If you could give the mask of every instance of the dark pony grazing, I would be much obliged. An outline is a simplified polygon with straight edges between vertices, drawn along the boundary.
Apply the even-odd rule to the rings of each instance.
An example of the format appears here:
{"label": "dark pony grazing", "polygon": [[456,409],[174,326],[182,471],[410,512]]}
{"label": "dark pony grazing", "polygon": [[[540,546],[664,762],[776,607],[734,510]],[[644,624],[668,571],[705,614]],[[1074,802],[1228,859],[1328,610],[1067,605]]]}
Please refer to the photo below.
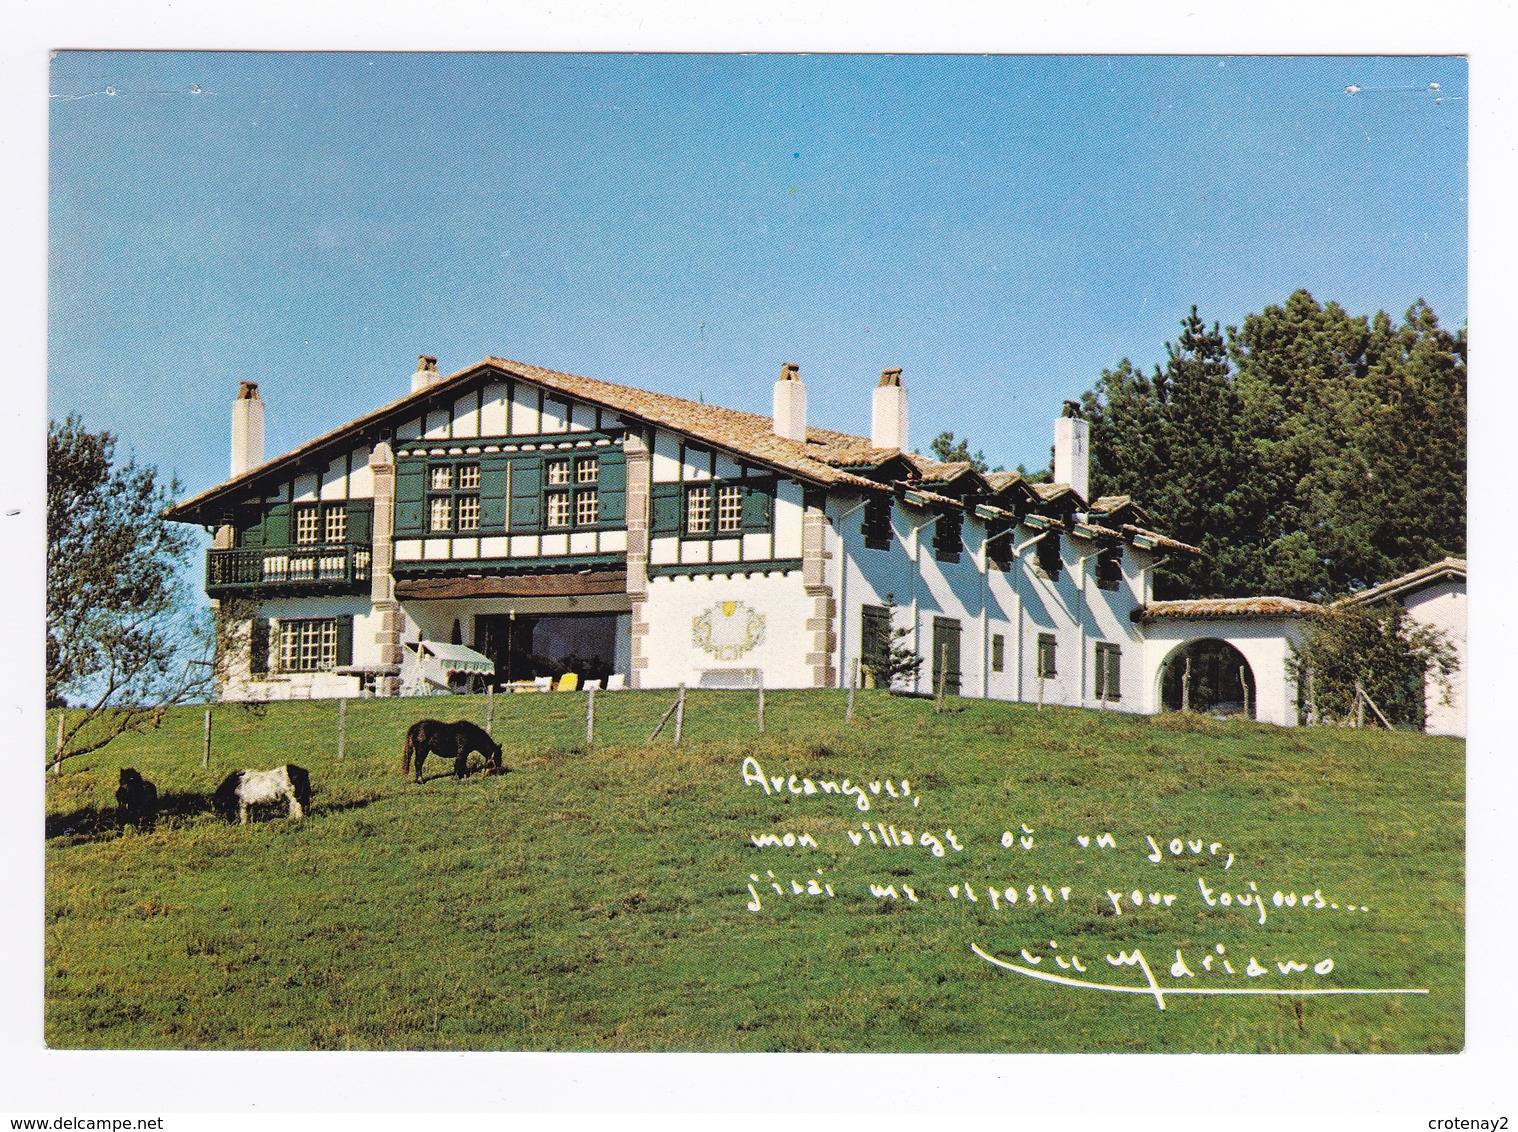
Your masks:
{"label": "dark pony grazing", "polygon": [[291,819],[301,819],[310,805],[312,794],[309,772],[293,763],[266,771],[246,769],[232,772],[224,779],[211,798],[213,810],[229,822],[235,813],[243,825],[247,823],[250,806],[283,801],[288,803],[288,814]]}
{"label": "dark pony grazing", "polygon": [[428,753],[454,760],[454,777],[461,780],[466,774],[468,755],[475,750],[484,756],[488,770],[503,771],[502,749],[483,728],[466,721],[448,723],[425,719],[416,723],[407,731],[400,770],[404,776],[412,776],[415,782],[422,782],[422,765]]}
{"label": "dark pony grazing", "polygon": [[119,784],[116,794],[119,821],[123,826],[129,822],[140,828],[153,826],[156,818],[158,801],[157,790],[153,783],[145,779],[133,768],[121,768],[119,772]]}

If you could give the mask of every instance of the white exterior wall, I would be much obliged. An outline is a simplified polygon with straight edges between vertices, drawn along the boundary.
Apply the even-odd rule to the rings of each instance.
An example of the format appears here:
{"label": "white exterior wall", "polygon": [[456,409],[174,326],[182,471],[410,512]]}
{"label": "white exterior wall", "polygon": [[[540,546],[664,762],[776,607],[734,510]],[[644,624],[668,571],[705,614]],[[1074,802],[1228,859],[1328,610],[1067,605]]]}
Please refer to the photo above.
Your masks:
{"label": "white exterior wall", "polygon": [[1297,689],[1287,670],[1292,644],[1301,640],[1300,622],[1290,618],[1229,618],[1198,620],[1161,618],[1146,623],[1143,668],[1149,698],[1147,710],[1155,713],[1161,709],[1160,678],[1164,661],[1182,644],[1207,639],[1221,639],[1239,650],[1250,666],[1255,688],[1254,716],[1257,721],[1295,727],[1298,720]]}
{"label": "white exterior wall", "polygon": [[[1046,577],[1036,566],[1036,547],[1031,547],[1020,556],[1018,577],[1021,595],[1022,637],[1021,700],[1072,706],[1082,705],[1083,643],[1075,615],[1080,597],[1074,573],[1077,552],[1068,536],[1061,532],[1059,536],[1062,567],[1057,578]],[[1042,680],[1038,674],[1038,642],[1041,634],[1052,634],[1055,640],[1055,674]]]}
{"label": "white exterior wall", "polygon": [[1466,588],[1464,582],[1445,581],[1404,597],[1400,600],[1409,618],[1440,631],[1455,649],[1459,667],[1449,678],[1448,703],[1445,689],[1432,677],[1425,682],[1425,731],[1430,734],[1460,736],[1466,735],[1466,657],[1467,653]]}
{"label": "white exterior wall", "polygon": [[[704,669],[759,669],[766,688],[811,687],[811,669],[804,664],[807,613],[809,606],[799,570],[784,573],[738,575],[658,576],[651,578],[641,616],[651,628],[642,646],[650,665],[641,671],[640,684],[644,688],[696,686]],[[707,619],[704,630],[696,622]]]}
{"label": "white exterior wall", "polygon": [[224,701],[307,699],[355,697],[360,693],[360,678],[328,672],[278,672],[278,621],[285,619],[333,618],[350,614],[354,616],[352,664],[373,665],[380,663],[375,639],[378,621],[366,596],[353,595],[335,597],[293,597],[267,600],[261,603],[256,616],[270,620],[269,661],[271,671],[268,676],[253,678],[249,670],[250,658],[246,651],[247,629],[242,630],[240,653],[229,666],[228,678],[218,697]]}
{"label": "white exterior wall", "polygon": [[[939,561],[934,557],[932,513],[898,504],[893,508],[893,542],[890,551],[865,548],[862,528],[865,509],[851,511],[861,500],[847,497],[828,503],[834,530],[830,541],[829,582],[840,597],[843,622],[836,666],[846,686],[861,648],[862,606],[883,606],[888,593],[896,599],[898,624],[910,626],[915,598],[917,635],[914,650],[924,659],[914,690],[932,692],[933,619],[943,616],[960,622],[960,692],[963,696],[1038,701],[1037,652],[1039,634],[1052,633],[1056,641],[1056,675],[1044,681],[1043,702],[1134,711],[1152,710],[1143,675],[1143,643],[1128,613],[1142,602],[1140,568],[1151,559],[1147,553],[1124,547],[1124,579],[1117,591],[1099,590],[1095,577],[1096,543],[1061,536],[1062,571],[1056,580],[1035,571],[1033,549],[1025,550],[1007,573],[991,565],[983,578],[979,569],[987,527],[969,516],[962,523],[964,547],[957,563]],[[1094,654],[1097,641],[1115,643],[1122,649],[1120,701],[1098,701],[1094,686]],[[1003,671],[991,671],[993,636],[1004,637]],[[1030,529],[1000,538],[1020,546],[1037,536]]]}
{"label": "white exterior wall", "polygon": [[[1077,540],[1076,545],[1082,554],[1091,553],[1085,564],[1085,628],[1084,633],[1085,705],[1132,712],[1150,712],[1157,708],[1148,696],[1144,676],[1144,640],[1129,614],[1143,603],[1140,587],[1145,583],[1139,571],[1154,557],[1127,544],[1123,549],[1122,578],[1116,590],[1103,590],[1097,586],[1095,547]],[[1119,700],[1098,700],[1095,682],[1095,645],[1099,642],[1115,644],[1121,648]]]}

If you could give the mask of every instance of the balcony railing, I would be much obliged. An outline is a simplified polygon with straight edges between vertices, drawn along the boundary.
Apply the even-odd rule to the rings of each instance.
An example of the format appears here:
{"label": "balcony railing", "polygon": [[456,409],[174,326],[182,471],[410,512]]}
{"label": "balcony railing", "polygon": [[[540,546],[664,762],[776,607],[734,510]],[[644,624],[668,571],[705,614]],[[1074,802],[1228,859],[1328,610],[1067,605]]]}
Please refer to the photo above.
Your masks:
{"label": "balcony railing", "polygon": [[370,582],[371,549],[366,546],[287,546],[207,551],[206,591],[261,588],[291,588],[301,590],[340,589]]}

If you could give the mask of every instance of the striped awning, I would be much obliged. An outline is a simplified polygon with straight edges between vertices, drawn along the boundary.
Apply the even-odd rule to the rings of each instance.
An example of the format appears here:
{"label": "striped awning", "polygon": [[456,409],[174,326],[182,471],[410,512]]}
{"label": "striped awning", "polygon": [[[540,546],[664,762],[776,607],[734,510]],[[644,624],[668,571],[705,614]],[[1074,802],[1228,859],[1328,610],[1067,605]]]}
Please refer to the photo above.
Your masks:
{"label": "striped awning", "polygon": [[474,674],[493,675],[496,669],[491,659],[462,644],[441,643],[423,640],[418,643],[419,656],[436,667],[448,672]]}

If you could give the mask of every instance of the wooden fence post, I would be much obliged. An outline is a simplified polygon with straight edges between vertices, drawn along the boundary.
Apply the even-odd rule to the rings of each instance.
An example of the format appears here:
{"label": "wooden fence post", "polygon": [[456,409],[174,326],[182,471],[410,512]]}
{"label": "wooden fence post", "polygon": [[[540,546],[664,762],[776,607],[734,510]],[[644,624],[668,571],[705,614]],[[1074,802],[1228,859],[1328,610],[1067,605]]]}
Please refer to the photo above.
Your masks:
{"label": "wooden fence post", "polygon": [[764,717],[765,711],[765,693],[763,684],[762,671],[759,676],[757,706],[757,721],[758,733],[763,734],[765,729]]}
{"label": "wooden fence post", "polygon": [[674,742],[678,746],[681,742],[683,731],[683,720],[685,704],[685,684],[681,683],[678,687],[678,696],[676,706]]}
{"label": "wooden fence post", "polygon": [[1037,710],[1041,711],[1044,703],[1045,675],[1041,672],[1038,678]]}
{"label": "wooden fence post", "polygon": [[943,644],[940,651],[940,666],[935,707],[935,713],[942,713],[945,708],[945,691],[946,681],[948,644]]}
{"label": "wooden fence post", "polygon": [[487,685],[487,698],[486,733],[493,735],[493,715],[494,683]]}
{"label": "wooden fence post", "polygon": [[586,733],[586,743],[587,749],[592,748],[594,741],[595,701],[595,688],[588,689]]}
{"label": "wooden fence post", "polygon": [[1363,728],[1364,716],[1364,693],[1359,681],[1357,679],[1355,683],[1356,695],[1356,701],[1355,705],[1356,715],[1356,721],[1355,725],[1357,729]]}
{"label": "wooden fence post", "polygon": [[1188,655],[1185,661],[1183,677],[1182,698],[1182,712],[1189,712],[1190,708],[1191,659]]}
{"label": "wooden fence post", "polygon": [[337,756],[337,761],[342,761],[344,757],[345,746],[346,710],[347,698],[342,696],[339,700]]}
{"label": "wooden fence post", "polygon": [[55,776],[61,774],[61,767],[64,738],[65,718],[66,710],[59,708],[58,722],[55,745],[55,760],[53,766],[53,772]]}
{"label": "wooden fence post", "polygon": [[[1388,730],[1395,730],[1383,713],[1357,679],[1356,683],[1357,693],[1363,703],[1368,704],[1382,724]],[[1363,717],[1363,707],[1361,711]]]}
{"label": "wooden fence post", "polygon": [[212,739],[212,708],[208,705],[205,710],[204,721],[204,733],[201,765],[202,769],[208,768]]}
{"label": "wooden fence post", "polygon": [[852,723],[855,703],[855,695],[859,680],[860,661],[856,657],[852,662],[852,674],[849,686],[849,692],[847,702],[846,723]]}
{"label": "wooden fence post", "polygon": [[1243,714],[1246,721],[1250,720],[1249,701],[1249,690],[1246,675],[1247,671],[1245,667],[1241,666],[1239,671],[1243,696]]}
{"label": "wooden fence post", "polygon": [[672,703],[661,718],[654,730],[650,735],[648,742],[652,743],[662,731],[668,721],[680,705],[683,700],[677,699],[676,703]]}

